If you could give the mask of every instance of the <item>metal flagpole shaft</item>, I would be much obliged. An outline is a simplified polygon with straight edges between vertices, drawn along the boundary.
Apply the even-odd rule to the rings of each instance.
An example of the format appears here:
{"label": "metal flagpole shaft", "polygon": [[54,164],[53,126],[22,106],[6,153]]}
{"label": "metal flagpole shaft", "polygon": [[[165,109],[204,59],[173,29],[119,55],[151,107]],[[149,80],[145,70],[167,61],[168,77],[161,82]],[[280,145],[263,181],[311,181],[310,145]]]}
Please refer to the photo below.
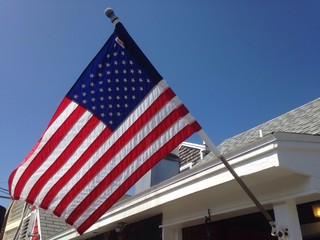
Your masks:
{"label": "metal flagpole shaft", "polygon": [[242,188],[258,208],[270,224],[270,225],[274,225],[274,221],[270,215],[264,208],[247,186],[235,171],[231,166],[226,159],[215,146],[202,129],[198,133],[200,136],[205,142],[209,148],[215,155],[218,159],[219,158]]}

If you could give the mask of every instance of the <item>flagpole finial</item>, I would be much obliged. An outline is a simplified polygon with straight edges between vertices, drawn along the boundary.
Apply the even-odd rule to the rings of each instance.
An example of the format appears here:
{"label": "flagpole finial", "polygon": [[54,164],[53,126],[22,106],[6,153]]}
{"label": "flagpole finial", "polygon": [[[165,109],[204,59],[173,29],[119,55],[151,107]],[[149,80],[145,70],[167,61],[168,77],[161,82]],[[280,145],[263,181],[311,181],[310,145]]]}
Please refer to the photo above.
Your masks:
{"label": "flagpole finial", "polygon": [[109,19],[110,17],[111,22],[115,25],[118,23],[119,19],[115,14],[112,8],[106,8],[105,10],[105,14]]}

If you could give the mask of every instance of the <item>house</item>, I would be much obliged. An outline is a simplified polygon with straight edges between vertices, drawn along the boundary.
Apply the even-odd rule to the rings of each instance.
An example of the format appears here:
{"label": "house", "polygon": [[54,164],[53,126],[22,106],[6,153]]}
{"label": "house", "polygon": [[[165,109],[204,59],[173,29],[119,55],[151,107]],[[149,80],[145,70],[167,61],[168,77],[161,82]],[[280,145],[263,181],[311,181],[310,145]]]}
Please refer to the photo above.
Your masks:
{"label": "house", "polygon": [[[5,229],[4,234],[2,239],[5,240],[21,239],[36,240],[39,233],[41,232],[41,239],[46,239],[59,233],[64,230],[71,228],[65,222],[53,215],[53,214],[41,209],[36,209],[22,201],[12,201],[10,205],[7,210],[7,216]],[[16,230],[20,229],[20,231]]]}
{"label": "house", "polygon": [[[150,176],[147,181],[151,186],[139,190],[137,194],[125,197],[117,203],[106,213],[86,232],[81,236],[72,228],[64,228],[45,238],[49,240],[60,239],[83,239],[102,240],[125,239],[171,240],[212,239],[220,240],[239,239],[253,240],[258,239],[297,239],[311,240],[320,239],[320,218],[315,217],[312,207],[320,204],[320,97],[304,105],[238,135],[227,139],[218,146],[230,164],[275,221],[276,227],[272,228],[268,222],[219,159],[206,149],[205,145],[197,144],[183,143],[174,155],[181,158],[180,173],[153,185]],[[167,161],[176,161],[174,157]]]}

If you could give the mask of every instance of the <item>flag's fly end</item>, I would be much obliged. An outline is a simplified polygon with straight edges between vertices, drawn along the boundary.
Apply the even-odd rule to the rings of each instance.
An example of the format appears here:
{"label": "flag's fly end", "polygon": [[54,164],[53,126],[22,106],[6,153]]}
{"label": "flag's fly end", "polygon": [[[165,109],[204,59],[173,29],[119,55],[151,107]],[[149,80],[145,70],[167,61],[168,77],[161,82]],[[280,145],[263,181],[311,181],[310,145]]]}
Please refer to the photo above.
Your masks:
{"label": "flag's fly end", "polygon": [[105,14],[109,19],[110,17],[111,22],[114,24],[116,24],[117,23],[119,19],[115,14],[112,8],[106,8],[105,10]]}

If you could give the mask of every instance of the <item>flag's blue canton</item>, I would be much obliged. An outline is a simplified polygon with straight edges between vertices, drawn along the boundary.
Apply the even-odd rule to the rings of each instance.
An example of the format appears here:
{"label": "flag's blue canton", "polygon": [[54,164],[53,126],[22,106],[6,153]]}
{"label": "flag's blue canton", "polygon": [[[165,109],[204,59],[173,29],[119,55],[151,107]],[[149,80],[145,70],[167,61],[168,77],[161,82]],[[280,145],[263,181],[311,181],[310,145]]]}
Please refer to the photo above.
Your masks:
{"label": "flag's blue canton", "polygon": [[121,123],[147,94],[153,88],[155,84],[138,64],[128,51],[124,47],[120,45],[115,32],[83,73],[67,95],[71,99],[86,108],[104,122],[107,126],[113,130],[117,128]]}

